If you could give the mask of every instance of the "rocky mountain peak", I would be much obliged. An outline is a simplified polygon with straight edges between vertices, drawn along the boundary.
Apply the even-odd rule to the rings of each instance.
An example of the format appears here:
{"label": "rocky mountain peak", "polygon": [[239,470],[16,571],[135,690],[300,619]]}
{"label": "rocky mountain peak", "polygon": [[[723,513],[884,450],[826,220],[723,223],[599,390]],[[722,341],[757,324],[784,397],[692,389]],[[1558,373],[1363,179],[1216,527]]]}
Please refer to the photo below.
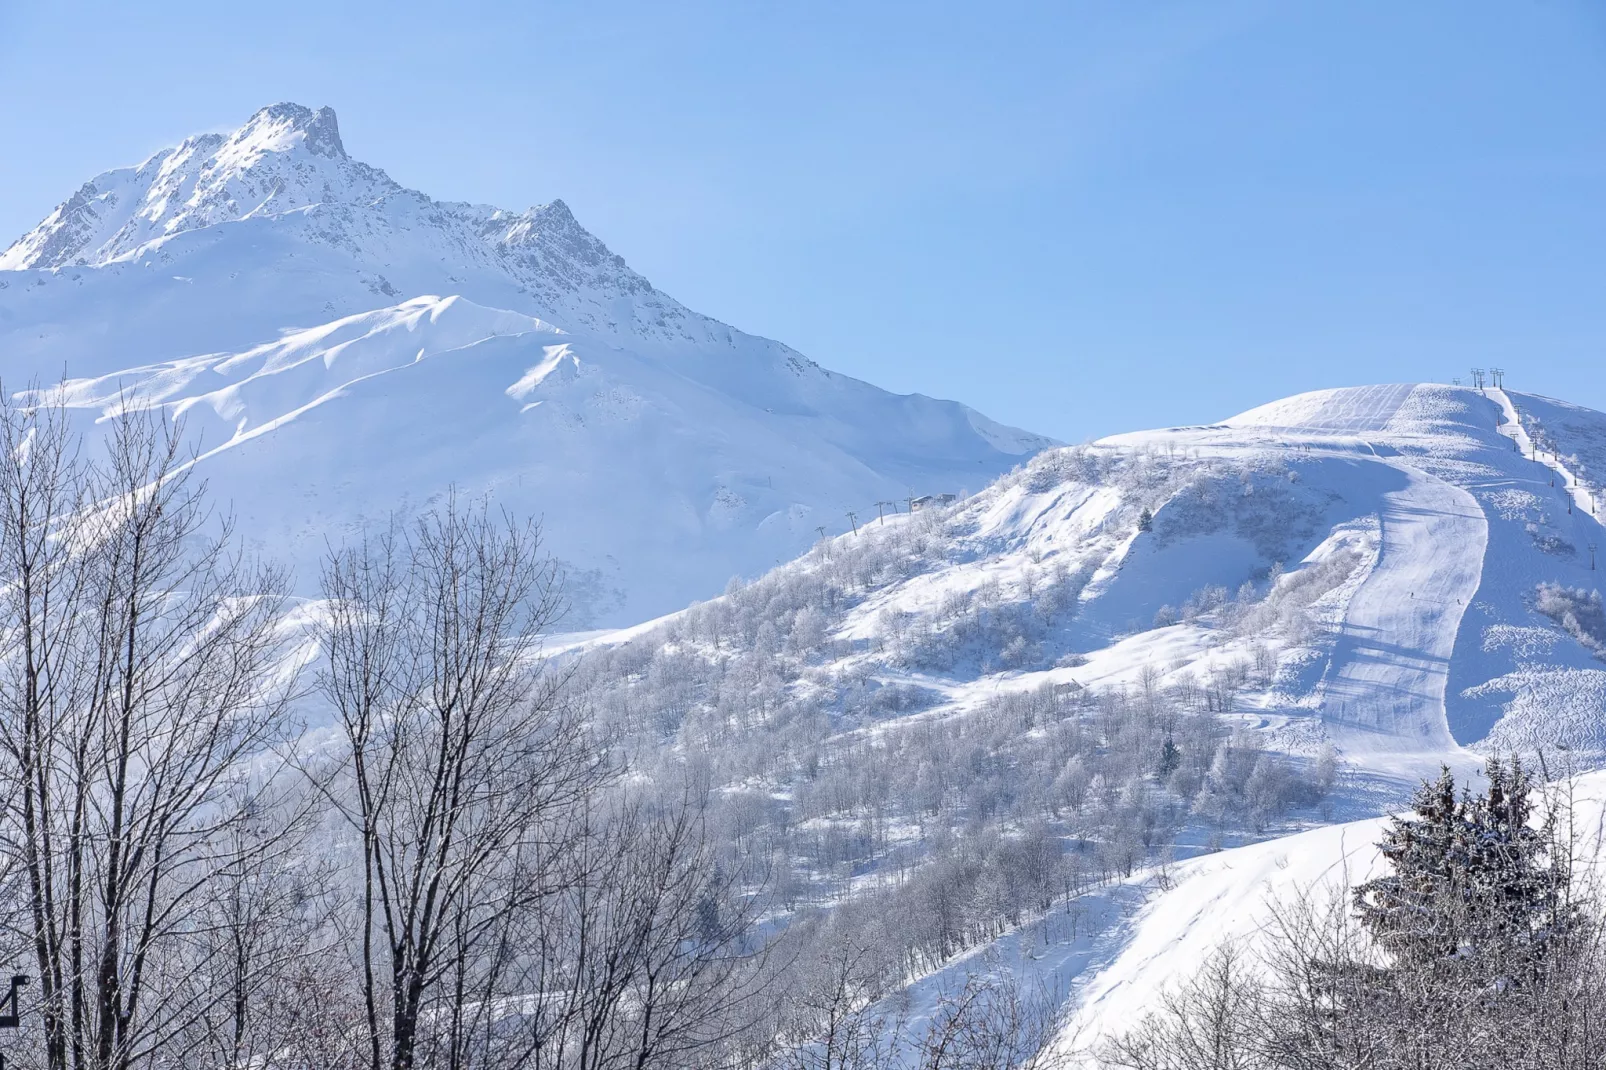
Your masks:
{"label": "rocky mountain peak", "polygon": [[229,140],[236,143],[270,143],[277,147],[292,147],[298,138],[307,151],[315,155],[333,158],[347,158],[340,136],[335,111],[327,106],[314,109],[292,102],[282,102],[259,109]]}

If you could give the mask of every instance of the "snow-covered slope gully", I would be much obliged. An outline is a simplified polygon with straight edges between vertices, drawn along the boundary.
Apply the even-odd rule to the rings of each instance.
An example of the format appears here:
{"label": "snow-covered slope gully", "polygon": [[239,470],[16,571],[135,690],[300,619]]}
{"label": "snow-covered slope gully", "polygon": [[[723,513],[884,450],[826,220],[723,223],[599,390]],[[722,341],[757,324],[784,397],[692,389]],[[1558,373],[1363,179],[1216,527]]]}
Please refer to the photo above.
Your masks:
{"label": "snow-covered slope gully", "polygon": [[824,528],[839,532],[889,499],[977,489],[1049,441],[996,423],[958,403],[894,394],[825,369],[782,344],[747,334],[689,310],[658,290],[580,225],[561,200],[522,212],[430,199],[347,155],[332,111],[282,103],[262,110],[235,132],[196,136],[137,165],[98,175],[0,255],[0,377],[9,390],[69,378],[62,395],[91,426],[128,405],[184,416],[207,479],[263,550],[292,563],[303,589],[313,586],[324,541],[457,488],[544,520],[548,546],[571,565],[577,623],[626,624],[672,610],[795,556]]}

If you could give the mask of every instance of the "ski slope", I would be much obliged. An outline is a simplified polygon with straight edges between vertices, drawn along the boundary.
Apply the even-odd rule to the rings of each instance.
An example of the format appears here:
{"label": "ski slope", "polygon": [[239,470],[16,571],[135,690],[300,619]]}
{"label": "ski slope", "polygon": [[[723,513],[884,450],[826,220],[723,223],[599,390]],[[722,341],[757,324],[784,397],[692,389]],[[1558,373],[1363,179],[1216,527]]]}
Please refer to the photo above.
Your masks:
{"label": "ski slope", "polygon": [[[1042,687],[1167,687],[1198,682],[1252,661],[1264,667],[1233,701],[1242,718],[1297,754],[1332,744],[1352,766],[1382,779],[1395,799],[1443,762],[1478,764],[1474,751],[1511,748],[1606,756],[1606,665],[1531,605],[1540,583],[1597,588],[1587,548],[1606,541],[1587,505],[1591,491],[1563,461],[1531,459],[1524,431],[1513,441],[1504,395],[1429,383],[1319,391],[1267,405],[1216,425],[1132,433],[1042,455],[956,508],[946,523],[946,562],[869,593],[834,626],[839,640],[867,648],[853,663],[885,683],[913,682],[945,697],[921,717],[956,715],[1001,692]],[[1036,653],[1015,664],[993,665],[957,650],[951,664],[912,674],[883,652],[889,628],[946,630],[953,616],[987,604],[1028,606],[1053,575],[1076,577],[1075,616],[1035,637]],[[1139,512],[1149,509],[1154,530],[1139,531]],[[1280,615],[1267,608],[1279,600],[1299,603]]]}
{"label": "ski slope", "polygon": [[1261,429],[1292,434],[1297,438],[1329,438],[1337,434],[1383,433],[1415,389],[1415,384],[1384,384],[1304,393],[1256,407],[1224,421],[1223,427],[1239,429]]}
{"label": "ski slope", "polygon": [[1393,756],[1417,772],[1493,735],[1510,744],[1517,739],[1496,727],[1537,681],[1573,681],[1545,727],[1525,707],[1522,745],[1598,748],[1603,738],[1596,687],[1600,664],[1531,611],[1528,604],[1539,582],[1595,585],[1585,548],[1600,535],[1600,523],[1585,509],[1590,495],[1560,461],[1535,462],[1521,429],[1515,449],[1508,434],[1515,419],[1511,400],[1502,392],[1417,384],[1319,391],[1259,407],[1216,426],[1119,436],[1125,448],[1165,448],[1251,464],[1255,457],[1278,456],[1333,494],[1338,510],[1376,522],[1377,548],[1369,573],[1344,606],[1316,693],[1325,733],[1358,761],[1382,766]]}
{"label": "ski slope", "polygon": [[[1186,688],[1230,686],[1229,715],[1276,747],[1305,757],[1331,746],[1382,800],[1399,799],[1442,762],[1473,768],[1491,750],[1566,752],[1586,764],[1606,756],[1606,666],[1573,636],[1532,608],[1539,584],[1595,589],[1588,546],[1605,544],[1582,461],[1565,452],[1534,459],[1527,432],[1512,422],[1517,406],[1539,409],[1542,400],[1434,383],[1323,390],[1272,403],[1214,425],[1138,432],[1044,453],[937,518],[918,521],[936,540],[894,579],[846,602],[829,621],[829,634],[850,649],[842,669],[883,686],[913,686],[937,699],[913,716],[934,721],[962,715],[1004,692],[1056,688]],[[1025,633],[952,644],[967,620],[1027,614],[1043,600],[1045,584],[1072,601]],[[801,582],[835,558],[918,519],[895,515],[858,532],[835,536],[781,570]],[[1569,409],[1567,433],[1589,444],[1597,426],[1606,442],[1606,416]]]}
{"label": "ski slope", "polygon": [[1464,608],[1477,592],[1486,533],[1485,519],[1469,492],[1424,473],[1400,467],[1406,484],[1383,493],[1378,507],[1380,548],[1371,572],[1347,607],[1322,687],[1324,716],[1330,731],[1348,754],[1398,749],[1405,740],[1439,752],[1453,747],[1444,710],[1449,663]]}
{"label": "ski slope", "polygon": [[[941,698],[913,718],[961,718],[1004,691],[1057,687],[1149,689],[1192,685],[1236,664],[1270,664],[1233,697],[1227,716],[1267,746],[1303,756],[1332,745],[1348,770],[1332,812],[1341,822],[1203,856],[1079,897],[917,982],[907,994],[917,1016],[973,971],[1004,971],[1068,996],[1076,1010],[1061,1053],[1083,1059],[1104,1033],[1133,1024],[1164,987],[1189,975],[1224,939],[1252,943],[1263,935],[1270,902],[1315,888],[1334,894],[1372,872],[1383,811],[1401,806],[1417,783],[1448,763],[1462,778],[1475,775],[1487,753],[1538,752],[1551,770],[1588,769],[1606,763],[1606,666],[1533,604],[1540,583],[1595,590],[1588,546],[1604,546],[1592,473],[1606,469],[1606,415],[1511,391],[1407,384],[1321,391],[1275,402],[1214,425],[1133,433],[1043,455],[952,511],[946,564],[889,585],[846,614],[835,635],[866,648],[855,668],[885,683],[913,683]],[[878,650],[920,620],[940,622],[947,607],[1031,599],[1057,563],[1084,579],[1074,620],[1046,636],[1038,663],[1004,668],[964,660],[914,673],[896,670]],[[1595,852],[1606,817],[1606,773],[1578,779],[1578,813]],[[1201,588],[1244,589],[1227,603],[1200,598]],[[1297,615],[1268,610],[1279,597],[1296,603]],[[1207,608],[1190,614],[1165,613],[1190,601]]]}

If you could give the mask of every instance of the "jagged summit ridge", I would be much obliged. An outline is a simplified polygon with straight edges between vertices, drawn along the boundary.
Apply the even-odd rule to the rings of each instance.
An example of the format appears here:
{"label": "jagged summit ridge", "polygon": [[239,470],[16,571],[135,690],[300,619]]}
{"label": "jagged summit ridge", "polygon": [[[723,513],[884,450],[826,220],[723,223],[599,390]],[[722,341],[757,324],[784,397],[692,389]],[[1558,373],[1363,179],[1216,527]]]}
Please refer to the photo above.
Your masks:
{"label": "jagged summit ridge", "polygon": [[98,266],[137,255],[148,243],[221,223],[280,216],[314,207],[380,210],[391,197],[412,202],[439,223],[455,224],[515,256],[543,244],[559,246],[578,260],[628,271],[623,261],[580,225],[562,199],[519,212],[475,204],[440,202],[397,184],[382,171],[347,156],[333,109],[282,102],[259,109],[235,132],[197,134],[133,167],[110,170],[89,181],[34,228],[0,254],[0,270]]}
{"label": "jagged summit ridge", "polygon": [[[259,248],[265,240],[319,246],[339,262],[317,267],[335,278],[310,287],[295,315],[302,325],[373,308],[376,294],[387,304],[400,296],[453,292],[602,334],[679,347],[732,346],[732,329],[691,312],[655,288],[579,223],[560,199],[521,212],[480,204],[436,200],[347,155],[334,110],[283,102],[260,109],[234,132],[199,134],[132,167],[114,169],[93,178],[0,255],[0,270],[53,270],[126,264],[171,267],[177,277],[197,277],[205,270],[184,265],[221,243]],[[245,338],[205,339],[207,346],[231,346]],[[283,283],[279,264],[270,264],[273,286]],[[342,295],[353,278],[362,279],[360,291]]]}
{"label": "jagged summit ridge", "polygon": [[102,265],[132,256],[151,243],[224,222],[281,214],[321,203],[365,204],[404,191],[385,174],[346,156],[334,110],[282,103],[261,109],[235,132],[199,134],[134,166],[107,171],[88,182],[0,256],[0,270]]}
{"label": "jagged summit ridge", "polygon": [[333,109],[326,106],[313,110],[294,103],[284,102],[261,109],[246,125],[245,130],[272,124],[292,136],[300,135],[308,151],[318,155],[333,157],[344,157],[346,153],[339,134],[337,118]]}
{"label": "jagged summit ridge", "polygon": [[334,109],[285,102],[263,107],[234,132],[195,135],[173,148],[162,150],[135,167],[113,169],[86,183],[36,227],[0,254],[0,270],[97,266],[136,256],[149,244],[220,223],[279,216],[311,208],[380,210],[391,197],[411,201],[438,223],[454,224],[515,255],[543,244],[559,246],[581,261],[628,271],[623,261],[583,228],[561,199],[519,213],[482,205],[438,202],[396,183],[381,170],[352,159],[346,154]]}

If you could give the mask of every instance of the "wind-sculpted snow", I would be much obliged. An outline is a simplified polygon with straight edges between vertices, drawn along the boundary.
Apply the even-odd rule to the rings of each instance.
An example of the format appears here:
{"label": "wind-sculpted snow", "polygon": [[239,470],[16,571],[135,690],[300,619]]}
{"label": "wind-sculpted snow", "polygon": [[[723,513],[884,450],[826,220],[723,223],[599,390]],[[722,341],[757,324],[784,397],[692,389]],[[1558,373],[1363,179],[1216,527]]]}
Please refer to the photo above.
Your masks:
{"label": "wind-sculpted snow", "polygon": [[892,394],[825,369],[780,343],[746,334],[689,310],[655,288],[579,224],[561,200],[520,212],[430,199],[347,155],[332,111],[282,103],[262,110],[234,133],[199,135],[144,162],[96,177],[0,256],[0,378],[11,392],[34,385],[94,420],[151,405],[183,420],[202,473],[258,549],[293,563],[303,592],[311,593],[325,540],[436,498],[451,485],[543,519],[549,545],[570,564],[576,623],[629,623],[675,609],[797,555],[825,530],[843,531],[890,499],[976,489],[1050,442],[950,402]]}
{"label": "wind-sculpted snow", "polygon": [[159,407],[184,421],[202,474],[229,500],[246,536],[263,553],[291,563],[309,594],[328,540],[353,536],[362,524],[381,524],[390,510],[423,505],[452,484],[468,495],[485,493],[513,513],[544,517],[548,547],[573,566],[571,590],[584,620],[616,621],[669,609],[722,586],[732,573],[758,574],[812,541],[816,525],[847,526],[847,508],[869,516],[877,500],[906,497],[908,486],[946,485],[1010,460],[979,435],[964,407],[921,399],[907,403],[846,377],[771,380],[771,406],[758,408],[654,360],[572,335],[535,317],[479,306],[458,298],[421,298],[286,335],[239,352],[198,355],[66,382],[41,393],[82,414],[90,434],[123,409]]}

